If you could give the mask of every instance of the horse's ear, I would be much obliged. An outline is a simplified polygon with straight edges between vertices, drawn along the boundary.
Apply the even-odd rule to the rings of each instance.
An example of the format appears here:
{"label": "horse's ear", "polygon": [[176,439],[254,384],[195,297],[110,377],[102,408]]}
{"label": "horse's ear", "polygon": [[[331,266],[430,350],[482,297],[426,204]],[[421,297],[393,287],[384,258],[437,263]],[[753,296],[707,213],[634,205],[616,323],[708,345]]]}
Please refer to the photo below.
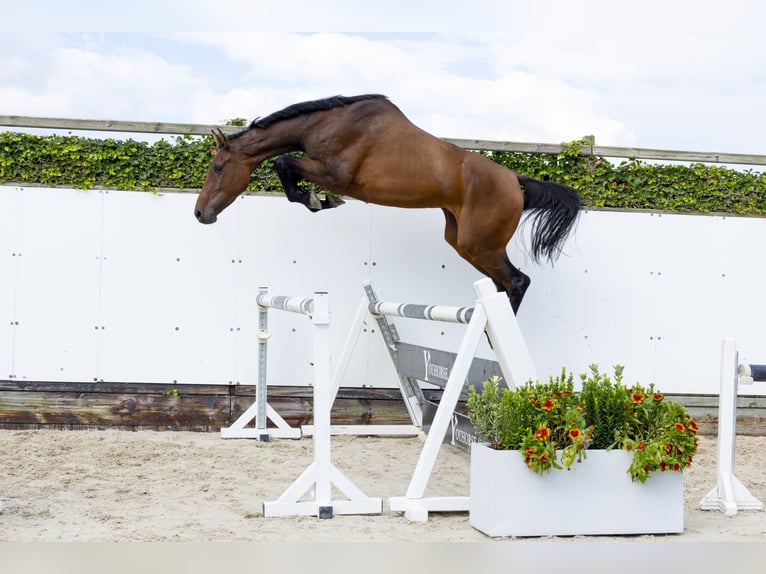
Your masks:
{"label": "horse's ear", "polygon": [[218,128],[212,129],[212,134],[215,142],[218,148],[228,147],[228,141],[226,135]]}

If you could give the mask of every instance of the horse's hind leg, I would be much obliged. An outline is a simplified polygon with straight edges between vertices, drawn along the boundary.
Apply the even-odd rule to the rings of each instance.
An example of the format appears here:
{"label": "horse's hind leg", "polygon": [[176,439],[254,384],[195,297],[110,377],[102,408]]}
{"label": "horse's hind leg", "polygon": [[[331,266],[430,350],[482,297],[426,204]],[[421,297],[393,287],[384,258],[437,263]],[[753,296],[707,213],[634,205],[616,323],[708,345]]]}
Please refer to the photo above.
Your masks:
{"label": "horse's hind leg", "polygon": [[443,209],[445,220],[445,239],[459,254],[479,271],[493,280],[497,290],[506,292],[515,314],[518,310],[522,300],[531,282],[530,278],[510,262],[505,247],[487,251],[485,243],[474,240],[469,242],[464,237],[461,245],[457,220],[450,211]]}
{"label": "horse's hind leg", "polygon": [[493,252],[489,252],[475,256],[476,261],[475,265],[492,279],[499,291],[504,291],[507,295],[514,312],[517,313],[526,292],[531,282],[530,278],[510,262],[505,248]]}
{"label": "horse's hind leg", "polygon": [[511,263],[506,254],[505,259],[506,262],[511,274],[511,291],[508,295],[515,314],[517,312],[531,281],[530,277],[525,274]]}

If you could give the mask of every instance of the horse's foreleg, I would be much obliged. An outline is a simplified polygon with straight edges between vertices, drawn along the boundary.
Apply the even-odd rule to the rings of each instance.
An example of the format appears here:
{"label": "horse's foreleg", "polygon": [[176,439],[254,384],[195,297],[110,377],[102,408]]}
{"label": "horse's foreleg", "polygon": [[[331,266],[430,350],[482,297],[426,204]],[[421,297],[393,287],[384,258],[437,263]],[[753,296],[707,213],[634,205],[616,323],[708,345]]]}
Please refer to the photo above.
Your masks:
{"label": "horse's foreleg", "polygon": [[295,158],[291,156],[279,156],[275,162],[274,166],[288,200],[292,202],[300,203],[304,205],[313,212],[321,210],[323,207],[315,192],[301,188],[299,184],[304,178],[295,167],[294,162]]}
{"label": "horse's foreleg", "polygon": [[341,198],[328,193],[325,198],[320,200],[315,192],[300,187],[299,182],[306,180],[316,184],[326,189],[332,183],[326,165],[321,161],[291,156],[280,156],[275,163],[275,171],[279,177],[289,201],[300,202],[313,212],[341,206],[344,202]]}

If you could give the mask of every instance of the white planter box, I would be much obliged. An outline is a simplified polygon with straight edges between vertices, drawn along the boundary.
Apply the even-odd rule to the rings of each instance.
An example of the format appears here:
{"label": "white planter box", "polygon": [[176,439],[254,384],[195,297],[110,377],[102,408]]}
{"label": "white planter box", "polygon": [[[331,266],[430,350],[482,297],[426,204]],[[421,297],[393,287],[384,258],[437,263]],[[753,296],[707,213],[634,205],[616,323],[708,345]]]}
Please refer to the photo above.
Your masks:
{"label": "white planter box", "polygon": [[591,450],[584,461],[573,464],[570,470],[552,470],[541,476],[528,469],[519,451],[499,451],[474,442],[471,449],[470,524],[490,536],[523,536],[675,533],[683,532],[683,475],[679,472],[653,472],[644,484],[633,482],[627,472],[632,454],[621,450]]}

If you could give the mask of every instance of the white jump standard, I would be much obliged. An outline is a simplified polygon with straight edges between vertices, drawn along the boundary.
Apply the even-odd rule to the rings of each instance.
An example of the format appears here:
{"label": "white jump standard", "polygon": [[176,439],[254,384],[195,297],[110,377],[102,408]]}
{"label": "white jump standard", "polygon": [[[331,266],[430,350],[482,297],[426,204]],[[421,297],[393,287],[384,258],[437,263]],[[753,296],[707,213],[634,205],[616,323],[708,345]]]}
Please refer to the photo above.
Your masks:
{"label": "white jump standard", "polygon": [[403,512],[408,519],[415,521],[427,521],[429,511],[469,511],[469,496],[425,497],[425,490],[457,404],[479,342],[486,331],[508,387],[537,379],[536,371],[508,299],[504,293],[499,293],[490,279],[486,278],[473,283],[477,303],[474,308],[415,305],[381,302],[370,303],[368,309],[371,314],[395,316],[416,319],[443,321],[467,324],[467,329],[459,348],[455,362],[450,373],[435,415],[405,496],[388,498],[391,511]]}
{"label": "white jump standard", "polygon": [[[301,438],[301,429],[292,427],[267,403],[267,343],[269,338],[268,325],[268,309],[272,308],[291,312],[307,314],[312,303],[312,299],[304,299],[269,295],[266,288],[261,287],[256,298],[259,310],[258,351],[258,376],[256,390],[256,401],[247,409],[232,423],[230,427],[221,429],[220,433],[222,438],[256,438],[267,442],[271,437],[297,439]],[[267,427],[267,419],[272,421],[277,427]],[[247,427],[253,420],[256,425]]]}
{"label": "white jump standard", "polygon": [[[285,491],[276,501],[263,503],[264,517],[305,515],[314,515],[320,518],[330,518],[335,514],[382,514],[382,499],[368,497],[331,463],[331,437],[330,433],[331,409],[329,322],[328,295],[318,291],[311,300],[292,297],[259,297],[259,304],[267,307],[307,315],[313,323],[313,364],[314,374],[313,407],[314,429],[313,441],[314,447],[314,460],[306,469]],[[347,499],[333,500],[332,495],[334,485]]]}
{"label": "white jump standard", "polygon": [[754,381],[766,381],[766,365],[738,365],[738,352],[733,338],[725,338],[722,343],[721,362],[721,385],[719,399],[717,456],[717,485],[700,501],[700,509],[705,510],[718,510],[728,515],[736,515],[739,510],[761,510],[763,506],[762,502],[753,496],[745,486],[734,475],[734,460],[735,456],[737,392],[738,384],[750,384]]}

